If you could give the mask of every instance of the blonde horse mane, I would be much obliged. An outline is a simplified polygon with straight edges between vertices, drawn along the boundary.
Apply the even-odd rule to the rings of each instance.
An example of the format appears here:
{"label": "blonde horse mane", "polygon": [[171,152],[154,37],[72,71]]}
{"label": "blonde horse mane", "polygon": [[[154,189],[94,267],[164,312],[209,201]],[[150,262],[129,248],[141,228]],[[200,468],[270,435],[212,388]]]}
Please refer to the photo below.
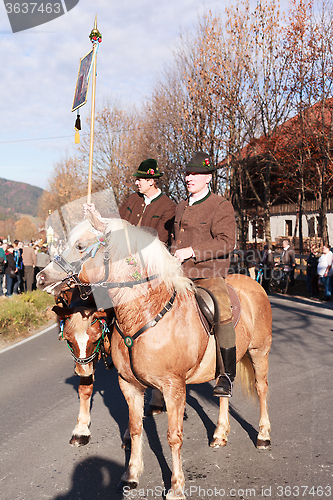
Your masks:
{"label": "blonde horse mane", "polygon": [[[193,289],[193,285],[191,281],[183,275],[180,262],[170,254],[164,243],[159,240],[156,232],[148,228],[134,226],[124,220],[115,218],[113,219],[102,219],[104,236],[107,236],[107,246],[110,256],[110,260],[114,262],[118,261],[120,266],[126,265],[126,259],[130,258],[134,258],[141,273],[148,276],[156,274],[161,277],[170,292],[174,289],[180,294]],[[101,235],[101,225],[97,229],[94,224],[86,220],[78,225],[76,229],[82,228],[92,232],[97,235]],[[76,233],[75,228],[72,233]]]}

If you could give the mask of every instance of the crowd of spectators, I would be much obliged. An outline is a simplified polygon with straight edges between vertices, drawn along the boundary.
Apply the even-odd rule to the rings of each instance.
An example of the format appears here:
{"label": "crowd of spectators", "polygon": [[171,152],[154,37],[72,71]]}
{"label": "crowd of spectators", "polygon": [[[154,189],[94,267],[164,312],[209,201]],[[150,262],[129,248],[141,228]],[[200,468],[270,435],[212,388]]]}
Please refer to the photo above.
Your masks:
{"label": "crowd of spectators", "polygon": [[19,294],[36,289],[36,275],[51,261],[48,251],[48,247],[45,243],[14,240],[13,243],[0,239],[0,296],[10,297]]}
{"label": "crowd of spectators", "polygon": [[[259,269],[263,274],[262,285],[268,292],[272,270],[277,265],[281,265],[289,273],[290,279],[290,286],[294,286],[294,273],[296,268],[295,253],[289,242],[286,238],[282,243],[282,250],[271,249],[266,245],[257,249],[255,245],[250,243],[245,251],[243,260],[249,276],[256,279]],[[333,250],[327,244],[321,246],[311,245],[309,254],[306,259],[306,277],[308,296],[318,299],[323,292],[323,301],[329,301],[333,292]],[[320,288],[324,291],[320,293]]]}
{"label": "crowd of spectators", "polygon": [[[47,244],[38,242],[20,241],[16,240],[12,243],[0,238],[0,296],[8,297],[36,289],[36,275],[49,263],[54,252],[57,253],[54,248],[48,248]],[[329,301],[333,291],[333,252],[328,245],[318,246],[312,244],[306,261],[307,265],[306,272],[307,287],[309,296],[314,297],[319,297],[321,284],[324,294],[323,301]],[[268,288],[272,270],[276,264],[276,251],[272,250],[266,244],[261,249],[250,243],[245,252],[237,252],[242,255],[242,260],[250,277],[255,279],[260,268],[264,271],[262,285],[268,292]],[[291,287],[294,283],[295,253],[288,240],[283,240],[278,262],[288,267],[291,280]]]}

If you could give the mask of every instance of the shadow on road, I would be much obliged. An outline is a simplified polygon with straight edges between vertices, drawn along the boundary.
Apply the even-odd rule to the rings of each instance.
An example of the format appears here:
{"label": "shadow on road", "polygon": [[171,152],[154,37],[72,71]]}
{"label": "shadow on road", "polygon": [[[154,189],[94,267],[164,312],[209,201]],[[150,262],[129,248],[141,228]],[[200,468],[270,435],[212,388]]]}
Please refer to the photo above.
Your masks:
{"label": "shadow on road", "polygon": [[[188,386],[187,402],[197,413],[206,429],[208,442],[210,443],[213,437],[217,422],[213,422],[206,413],[203,406],[199,403],[198,399],[193,396],[189,391],[197,393],[207,404],[212,405],[219,406],[219,399],[213,396],[212,386],[210,384],[206,383],[207,384],[193,385]],[[252,442],[256,446],[258,431],[238,413],[229,401],[229,415],[236,420],[247,433]]]}
{"label": "shadow on road", "polygon": [[74,470],[72,477],[72,483],[71,490],[67,493],[55,496],[52,500],[86,500],[111,498],[113,499],[122,498],[122,494],[116,492],[116,487],[123,472],[124,468],[115,462],[98,457],[91,457],[78,464]]}
{"label": "shadow on road", "polygon": [[[270,293],[268,296],[270,300],[273,299],[272,304],[274,306],[278,305],[274,300],[275,298],[284,302],[283,307],[288,307],[288,303],[296,303],[302,305],[315,307],[318,311],[322,310],[323,311],[328,311],[333,309],[333,302],[320,302],[320,301],[308,298],[304,298],[297,296],[291,296],[287,295]],[[319,313],[316,314],[320,315]],[[307,311],[308,314],[308,308]],[[317,313],[312,313],[315,314]]]}

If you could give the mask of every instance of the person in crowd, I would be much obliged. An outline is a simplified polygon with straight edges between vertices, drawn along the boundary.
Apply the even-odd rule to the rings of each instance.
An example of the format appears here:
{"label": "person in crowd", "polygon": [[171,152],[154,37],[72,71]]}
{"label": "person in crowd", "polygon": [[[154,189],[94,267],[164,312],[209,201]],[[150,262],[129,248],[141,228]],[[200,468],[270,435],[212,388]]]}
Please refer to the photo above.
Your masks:
{"label": "person in crowd", "polygon": [[47,246],[43,245],[39,250],[37,253],[36,258],[36,262],[35,275],[36,275],[46,267],[51,261],[49,254],[48,256],[48,251]]}
{"label": "person in crowd", "polygon": [[318,264],[319,254],[319,248],[315,245],[311,245],[309,255],[306,261],[307,263],[307,282],[308,294],[312,297],[317,297],[319,293],[318,278],[317,268]]}
{"label": "person in crowd", "polygon": [[324,301],[329,301],[332,293],[331,280],[332,275],[333,277],[333,255],[328,245],[324,244],[322,248],[322,254],[318,260],[317,271],[319,279],[322,284],[324,288]]}
{"label": "person in crowd", "polygon": [[290,277],[290,286],[294,286],[294,272],[296,263],[295,262],[295,254],[294,250],[290,247],[290,243],[288,239],[284,239],[282,243],[282,247],[281,262],[284,266],[284,271],[288,272]]}
{"label": "person in crowd", "polygon": [[270,248],[269,249],[269,245],[265,244],[261,254],[261,260],[263,267],[263,276],[262,285],[267,294],[269,290],[269,285],[271,278],[272,270],[274,266],[274,259],[273,254]]}
{"label": "person in crowd", "polygon": [[207,288],[214,293],[220,305],[220,321],[216,328],[215,335],[221,354],[224,367],[219,362],[220,372],[214,390],[214,395],[220,397],[230,397],[232,393],[232,387],[236,371],[235,329],[233,324],[230,300],[225,281],[230,263],[230,253],[234,250],[236,229],[234,209],[231,203],[224,198],[212,193],[209,187],[213,172],[216,170],[207,154],[203,152],[197,152],[186,166],[186,185],[189,195],[188,199],[180,203],[176,208],[174,232],[174,239],[171,251],[182,264],[183,271],[185,275],[199,285]]}
{"label": "person in crowd", "polygon": [[14,285],[13,294],[23,293],[23,270],[22,249],[22,245],[20,241],[16,239],[15,239],[13,243],[13,249],[14,247],[13,253],[16,269],[16,274],[17,278]]}
{"label": "person in crowd", "polygon": [[244,261],[250,277],[255,280],[256,278],[256,272],[261,261],[260,257],[260,253],[258,249],[251,243],[250,243],[247,248],[244,255]]}
{"label": "person in crowd", "polygon": [[6,256],[7,261],[5,270],[6,280],[6,290],[7,288],[6,295],[7,297],[11,297],[13,293],[14,285],[17,279],[17,273],[16,266],[13,253],[14,249],[13,245],[8,245],[7,249]]}
{"label": "person in crowd", "polygon": [[7,244],[2,241],[4,240],[0,239],[0,296],[3,296],[4,293],[3,288],[3,283],[5,275],[5,266],[7,261],[6,256]]}
{"label": "person in crowd", "polygon": [[36,265],[36,254],[33,248],[26,239],[23,243],[22,259],[23,261],[23,273],[25,284],[25,291],[32,291],[34,284],[34,269]]}

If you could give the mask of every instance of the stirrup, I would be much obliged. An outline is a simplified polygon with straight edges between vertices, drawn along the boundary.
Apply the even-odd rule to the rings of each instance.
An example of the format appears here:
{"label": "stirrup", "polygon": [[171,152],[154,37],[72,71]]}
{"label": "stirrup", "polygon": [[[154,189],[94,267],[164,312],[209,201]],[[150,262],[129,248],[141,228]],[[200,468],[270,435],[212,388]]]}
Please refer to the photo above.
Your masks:
{"label": "stirrup", "polygon": [[226,373],[219,376],[215,387],[214,388],[213,392],[214,396],[221,397],[231,397],[232,395],[232,390],[233,386],[232,381],[227,373]]}

